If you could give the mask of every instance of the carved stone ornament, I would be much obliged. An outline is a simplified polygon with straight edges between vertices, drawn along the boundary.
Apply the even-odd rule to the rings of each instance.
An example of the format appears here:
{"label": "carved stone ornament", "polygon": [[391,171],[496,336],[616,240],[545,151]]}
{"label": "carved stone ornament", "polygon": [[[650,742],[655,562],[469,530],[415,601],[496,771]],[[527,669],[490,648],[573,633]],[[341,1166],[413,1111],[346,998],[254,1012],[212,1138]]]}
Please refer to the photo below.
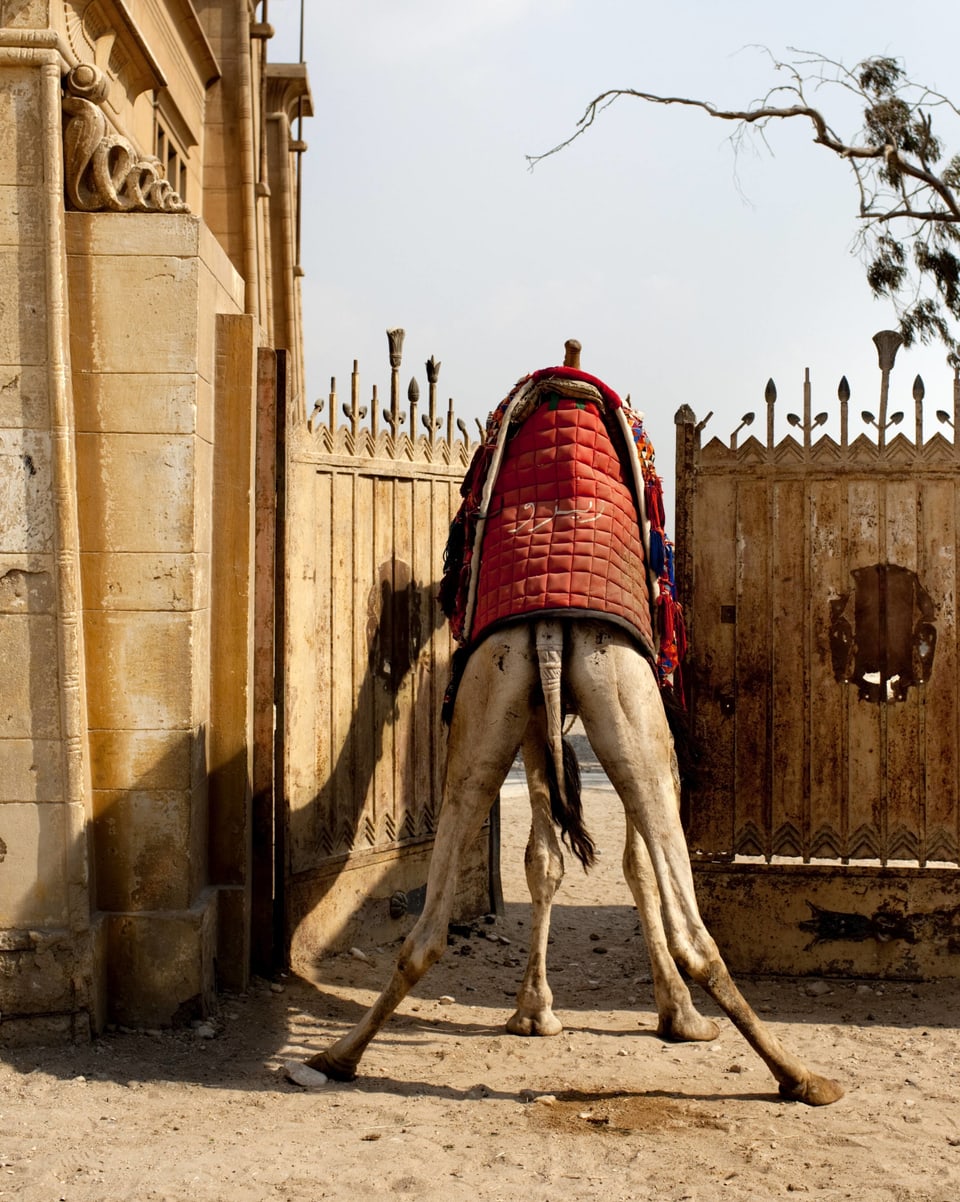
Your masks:
{"label": "carved stone ornament", "polygon": [[162,164],[154,157],[142,157],[130,141],[112,131],[101,108],[109,88],[109,81],[101,69],[82,62],[67,74],[62,106],[67,118],[64,131],[64,169],[66,193],[71,207],[83,211],[189,213],[189,208],[164,177]]}

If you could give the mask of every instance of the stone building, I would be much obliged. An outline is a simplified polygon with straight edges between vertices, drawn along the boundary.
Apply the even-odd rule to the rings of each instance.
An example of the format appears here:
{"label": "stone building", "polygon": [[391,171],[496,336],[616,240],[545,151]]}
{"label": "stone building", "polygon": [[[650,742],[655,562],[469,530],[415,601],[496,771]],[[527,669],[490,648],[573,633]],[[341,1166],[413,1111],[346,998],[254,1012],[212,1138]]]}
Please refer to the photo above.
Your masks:
{"label": "stone building", "polygon": [[[204,1015],[212,1004],[215,984],[242,987],[248,973],[258,904],[269,904],[270,876],[258,886],[250,856],[256,712],[270,724],[270,630],[258,629],[255,571],[258,542],[255,499],[258,419],[278,403],[302,407],[302,343],[297,254],[299,119],[311,113],[305,67],[270,63],[266,5],[247,0],[0,0],[0,899],[0,1044],[84,1036],[110,1022],[157,1026]],[[266,681],[266,708],[253,704],[258,668]]]}

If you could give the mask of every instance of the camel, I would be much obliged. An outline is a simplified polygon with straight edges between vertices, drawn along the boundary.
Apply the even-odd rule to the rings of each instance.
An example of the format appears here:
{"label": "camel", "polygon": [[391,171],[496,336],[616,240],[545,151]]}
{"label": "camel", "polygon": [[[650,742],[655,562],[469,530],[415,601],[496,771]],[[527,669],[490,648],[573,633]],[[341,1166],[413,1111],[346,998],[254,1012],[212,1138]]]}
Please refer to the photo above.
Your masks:
{"label": "camel", "polygon": [[[467,645],[452,708],[441,809],[428,876],[424,911],[403,943],[393,973],[382,994],[354,1028],[306,1063],[334,1079],[353,1080],[366,1048],[408,992],[445,951],[461,857],[476,837],[521,747],[532,805],[532,825],[524,862],[534,909],[529,958],[507,1031],[520,1036],[555,1036],[563,1027],[554,1013],[545,967],[550,908],[564,871],[556,823],[586,867],[594,850],[580,818],[575,781],[563,768],[562,710],[578,713],[590,744],[624,807],[627,833],[622,866],[641,918],[650,955],[660,1036],[680,1040],[710,1040],[718,1035],[718,1026],[695,1009],[680,968],[717,1003],[772,1072],[782,1097],[812,1105],[831,1104],[844,1094],[840,1084],[808,1069],[766,1028],[738,990],[700,916],[680,815],[677,761],[669,722],[649,653],[627,625],[589,611],[535,612],[495,626]],[[563,514],[574,514],[576,505],[564,505]]]}

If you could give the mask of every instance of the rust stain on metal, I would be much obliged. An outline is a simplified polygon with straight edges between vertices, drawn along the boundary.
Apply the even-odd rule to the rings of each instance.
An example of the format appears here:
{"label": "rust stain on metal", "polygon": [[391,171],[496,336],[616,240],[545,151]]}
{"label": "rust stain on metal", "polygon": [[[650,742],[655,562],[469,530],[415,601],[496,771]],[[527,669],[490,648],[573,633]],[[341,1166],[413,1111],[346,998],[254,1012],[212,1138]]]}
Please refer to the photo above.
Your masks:
{"label": "rust stain on metal", "polygon": [[926,913],[912,913],[901,912],[886,904],[869,914],[835,911],[823,908],[807,900],[812,917],[799,923],[800,929],[815,935],[808,949],[825,942],[862,942],[872,939],[882,943],[898,940],[911,944],[926,942],[947,947],[952,954],[960,950],[960,906],[937,909]]}
{"label": "rust stain on metal", "polygon": [[830,648],[834,674],[839,682],[857,685],[860,699],[880,704],[905,701],[909,687],[926,683],[932,674],[937,638],[934,603],[914,572],[898,565],[878,563],[852,570],[855,588],[831,603]]}

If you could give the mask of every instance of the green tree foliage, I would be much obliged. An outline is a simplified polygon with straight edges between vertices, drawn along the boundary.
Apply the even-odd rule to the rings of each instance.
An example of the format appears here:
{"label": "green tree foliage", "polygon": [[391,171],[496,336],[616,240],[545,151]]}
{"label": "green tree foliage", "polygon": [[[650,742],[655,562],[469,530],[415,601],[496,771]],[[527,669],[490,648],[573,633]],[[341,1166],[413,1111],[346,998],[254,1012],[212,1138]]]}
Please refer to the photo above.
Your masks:
{"label": "green tree foliage", "polygon": [[[737,126],[732,138],[735,145],[752,129],[765,137],[771,123],[790,118],[805,118],[812,127],[813,139],[849,164],[859,199],[857,243],[865,265],[867,281],[874,294],[892,300],[905,343],[940,341],[948,348],[950,364],[960,367],[960,153],[947,157],[942,140],[934,132],[934,118],[960,118],[958,107],[943,94],[910,80],[900,60],[888,56],[868,57],[852,68],[813,52],[792,51],[797,57],[790,62],[771,61],[788,78],[744,110],[724,110],[707,101],[656,94],[633,89],[610,89],[591,100],[572,135],[546,153],[527,157],[531,167],[568,146],[587,131],[605,108],[623,96],[658,104],[694,107]],[[852,99],[861,126],[850,139],[839,136],[825,117],[822,96],[844,112]],[[816,92],[819,104],[810,104],[809,96]]]}

